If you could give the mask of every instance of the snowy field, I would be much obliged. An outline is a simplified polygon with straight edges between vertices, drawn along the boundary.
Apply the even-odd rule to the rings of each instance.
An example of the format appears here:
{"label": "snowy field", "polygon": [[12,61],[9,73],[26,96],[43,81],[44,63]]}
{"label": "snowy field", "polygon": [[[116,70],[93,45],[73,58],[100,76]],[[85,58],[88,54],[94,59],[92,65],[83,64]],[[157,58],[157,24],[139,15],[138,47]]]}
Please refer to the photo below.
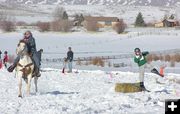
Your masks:
{"label": "snowy field", "polygon": [[[23,81],[23,98],[18,98],[18,82],[14,72],[10,74],[4,69],[0,69],[0,114],[164,114],[165,108],[165,99],[180,99],[180,64],[176,62],[176,67],[169,67],[169,63],[160,61],[153,62],[152,64],[159,69],[159,65],[167,65],[164,79],[147,71],[145,75],[145,87],[152,92],[122,93],[116,93],[114,90],[116,83],[133,83],[138,82],[138,66],[133,62],[133,58],[127,59],[113,60],[112,63],[118,63],[125,62],[130,66],[122,68],[112,68],[93,66],[78,66],[74,64],[74,70],[72,74],[61,74],[62,63],[53,63],[43,62],[41,76],[38,81],[38,93],[35,94],[33,80],[32,83],[30,96],[26,95],[25,83]],[[36,39],[37,49],[43,49],[44,51],[42,58],[43,59],[65,58],[68,47],[72,47],[76,58],[80,57],[99,56],[108,56],[126,54],[133,54],[134,48],[138,47],[145,51],[151,51],[149,52],[180,49],[180,30],[176,30],[172,28],[128,28],[126,30],[127,34],[117,34],[113,31],[100,32],[96,33],[87,32],[61,33],[50,32],[42,33],[32,30],[33,35]],[[134,23],[136,15],[141,11],[146,22],[152,22],[159,21],[163,18],[165,14],[174,14],[179,17],[179,8],[156,7],[118,6],[77,6],[64,6],[71,18],[75,14],[83,13],[84,15],[103,16],[115,16],[121,18],[123,18],[128,25]],[[29,5],[25,10],[16,8],[12,10],[8,10],[8,13],[15,16],[16,21],[23,21],[30,23],[40,21],[52,21],[52,12],[56,7],[52,5]],[[10,55],[15,55],[15,50],[20,39],[22,39],[25,30],[21,30],[11,33],[4,33],[0,32],[0,49],[3,53],[6,49]]]}
{"label": "snowy field", "polygon": [[[114,32],[108,31],[110,32],[88,33],[83,32],[67,33],[52,33],[54,32],[41,33],[36,31],[32,31],[34,36],[36,40],[38,50],[41,48],[45,50],[42,57],[44,59],[54,59],[62,58],[66,57],[67,47],[71,46],[75,54],[75,58],[81,57],[104,56],[111,56],[125,54],[133,54],[134,48],[138,47],[145,51],[158,51],[176,49],[180,49],[180,45],[179,44],[180,40],[179,36],[180,30],[168,29],[142,28],[129,28],[125,31],[129,32],[126,34],[119,35]],[[3,51],[7,50],[11,56],[12,55],[15,54],[15,50],[17,45],[19,41],[23,36],[23,31],[12,33],[1,33],[0,38],[0,49]],[[137,65],[134,63],[132,58],[126,60],[123,59],[114,61],[112,62],[118,63],[125,62],[133,67],[119,69],[115,68],[114,69],[110,68],[102,68],[91,66],[86,67],[86,66],[81,67],[79,66],[75,66],[76,69],[87,70],[94,70],[98,69],[103,70],[110,70],[133,71],[137,71]],[[55,68],[62,68],[62,63],[57,63],[43,63],[42,66],[44,68],[48,67]],[[180,73],[178,67],[174,68],[170,68],[172,69],[168,72]],[[163,64],[167,64],[162,62],[154,62],[154,65],[157,66]]]}
{"label": "snowy field", "polygon": [[[119,35],[114,32],[110,32],[88,33],[84,32],[66,33],[56,33],[52,32],[42,33],[35,31],[32,30],[33,36],[35,37],[38,49],[43,48],[45,52],[45,54],[49,52],[50,53],[57,53],[60,58],[64,57],[66,53],[68,47],[71,46],[78,57],[85,56],[93,56],[93,54],[89,55],[86,55],[82,53],[85,52],[94,52],[96,56],[100,55],[100,56],[109,54],[114,55],[124,53],[133,53],[134,48],[137,47],[141,48],[142,50],[151,51],[157,51],[174,49],[178,49],[180,48],[179,43],[180,39],[179,36],[180,30],[170,29],[146,28],[130,28],[125,31],[128,31],[128,34],[123,34]],[[24,31],[18,31],[20,32],[8,33],[1,33],[0,36],[0,45],[2,50],[7,50],[11,53],[15,54],[15,49],[20,39],[22,39]],[[50,57],[56,57],[56,55],[54,55]],[[79,52],[80,54],[77,53]]]}
{"label": "snowy field", "polygon": [[23,83],[23,98],[18,98],[18,87],[17,80],[14,73],[10,74],[5,70],[0,70],[0,87],[1,85],[0,94],[0,114],[164,114],[165,108],[165,99],[170,99],[180,98],[180,74],[167,74],[166,77],[162,78],[148,72],[145,76],[145,84],[147,88],[152,91],[150,93],[146,92],[130,93],[125,94],[123,93],[116,93],[114,90],[115,83],[130,82],[138,82],[138,74],[131,72],[120,72],[88,71],[79,71],[79,73],[67,74],[61,74],[59,69],[46,68],[39,79],[38,84],[39,92],[35,94],[33,81],[31,88],[31,95],[27,97],[26,93],[25,83]]}
{"label": "snowy field", "polygon": [[[165,99],[174,98],[180,98],[180,76],[178,67],[171,68],[170,73],[165,71],[165,77],[161,78],[148,72],[145,76],[145,86],[152,92],[143,92],[127,94],[119,93],[114,92],[115,83],[130,82],[138,82],[137,66],[133,63],[133,59],[125,60],[128,61],[134,65],[129,68],[107,70],[99,67],[89,66],[93,68],[85,67],[81,67],[74,66],[74,72],[79,68],[78,73],[68,74],[61,74],[62,65],[52,64],[49,67],[42,63],[43,71],[38,83],[39,90],[38,94],[34,92],[34,86],[32,81],[31,91],[31,95],[27,96],[25,93],[25,83],[23,83],[23,98],[18,98],[18,88],[17,80],[15,77],[15,73],[10,74],[4,69],[0,71],[0,87],[1,85],[0,94],[0,114],[153,114],[163,114],[165,105],[164,104]],[[43,48],[44,50],[43,58],[62,58],[66,56],[67,47],[71,46],[75,53],[75,57],[99,56],[108,55],[114,55],[128,53],[133,53],[133,48],[138,47],[142,48],[142,50],[155,51],[174,49],[180,49],[179,42],[180,42],[179,31],[172,29],[155,29],[151,28],[143,29],[136,29],[130,28],[128,34],[119,35],[113,32],[91,33],[77,32],[79,33],[40,33],[36,31],[32,31],[36,40],[38,49]],[[0,38],[0,49],[3,51],[8,50],[9,54],[14,54],[18,41],[22,38],[23,31],[13,33],[1,33]],[[147,31],[154,32],[150,36]],[[160,61],[158,63],[154,62],[153,65],[159,65]],[[139,36],[137,35],[142,33],[147,33]],[[161,34],[157,34],[158,30]],[[86,70],[79,70],[81,69],[88,69]]]}
{"label": "snowy field", "polygon": [[[92,66],[93,70],[86,67],[80,68],[74,65],[74,72],[79,68],[78,73],[66,74],[61,74],[61,70],[62,66],[56,66],[54,63],[47,67],[43,62],[42,67],[42,75],[38,81],[39,92],[35,94],[33,82],[31,88],[31,95],[27,97],[26,92],[25,83],[23,83],[23,98],[18,98],[18,86],[17,78],[15,78],[15,73],[10,74],[4,69],[0,70],[0,87],[1,85],[0,94],[0,114],[153,114],[164,114],[164,103],[165,99],[176,98],[180,98],[180,74],[174,72],[179,71],[178,67],[171,68],[170,73],[165,72],[165,77],[162,78],[150,73],[146,73],[145,78],[145,86],[151,91],[150,93],[146,92],[130,93],[126,94],[122,93],[115,93],[114,88],[116,83],[128,82],[138,82],[137,66],[133,63],[133,59],[124,60],[134,64],[131,68],[127,69],[125,68],[120,70],[116,69],[107,70]],[[38,49],[43,48],[44,50],[43,58],[61,58],[66,57],[66,53],[68,46],[72,47],[76,57],[100,56],[107,55],[115,55],[127,53],[133,53],[134,47],[139,47],[143,50],[153,51],[157,51],[173,49],[180,49],[180,44],[179,31],[172,29],[155,29],[153,28],[141,29],[127,28],[128,34],[119,35],[113,32],[89,33],[82,32],[72,33],[41,33],[36,31],[32,31],[36,41]],[[18,42],[23,36],[23,31],[12,33],[1,33],[0,38],[0,49],[3,51],[8,50],[9,54],[14,54]],[[160,64],[155,62],[155,66]],[[149,31],[153,32],[150,36]],[[88,70],[82,70],[80,69],[87,69]]]}

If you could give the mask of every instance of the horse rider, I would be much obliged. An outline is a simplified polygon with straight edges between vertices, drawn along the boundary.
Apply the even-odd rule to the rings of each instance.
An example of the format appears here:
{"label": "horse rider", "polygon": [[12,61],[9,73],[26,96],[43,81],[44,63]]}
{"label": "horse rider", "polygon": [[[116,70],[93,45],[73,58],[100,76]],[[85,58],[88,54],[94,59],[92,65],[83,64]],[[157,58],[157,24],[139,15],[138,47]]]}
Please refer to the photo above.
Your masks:
{"label": "horse rider", "polygon": [[[35,72],[34,72],[36,76],[40,76],[41,75],[40,72],[40,61],[37,54],[35,39],[32,34],[31,31],[26,31],[24,34],[24,36],[23,41],[26,42],[27,48],[29,53],[32,54],[32,59],[34,63],[35,67]],[[22,55],[18,55],[16,59],[15,58],[14,62],[8,69],[9,72],[13,72],[13,71],[17,65],[20,59],[20,56]]]}

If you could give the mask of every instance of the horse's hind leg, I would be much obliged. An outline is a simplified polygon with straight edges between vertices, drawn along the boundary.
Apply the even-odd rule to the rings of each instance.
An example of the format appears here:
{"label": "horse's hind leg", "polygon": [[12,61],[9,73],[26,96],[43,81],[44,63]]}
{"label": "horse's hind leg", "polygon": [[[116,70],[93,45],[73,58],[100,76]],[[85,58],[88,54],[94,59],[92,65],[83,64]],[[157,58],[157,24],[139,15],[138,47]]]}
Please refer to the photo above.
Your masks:
{"label": "horse's hind leg", "polygon": [[39,92],[38,91],[37,83],[38,77],[35,76],[34,79],[35,88],[35,92]]}
{"label": "horse's hind leg", "polygon": [[27,90],[27,95],[30,95],[30,89],[32,77],[32,75],[28,75],[27,79],[28,77],[26,86]]}

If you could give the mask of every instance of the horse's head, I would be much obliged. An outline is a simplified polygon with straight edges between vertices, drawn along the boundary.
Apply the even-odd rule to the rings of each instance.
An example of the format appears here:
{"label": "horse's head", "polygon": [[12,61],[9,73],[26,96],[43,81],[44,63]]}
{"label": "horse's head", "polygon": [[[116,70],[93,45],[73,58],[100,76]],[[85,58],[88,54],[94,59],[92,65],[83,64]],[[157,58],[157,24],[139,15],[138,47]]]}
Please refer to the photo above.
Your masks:
{"label": "horse's head", "polygon": [[19,42],[17,47],[16,52],[18,55],[20,54],[24,54],[28,51],[27,50],[26,42],[22,40],[19,41],[21,42]]}

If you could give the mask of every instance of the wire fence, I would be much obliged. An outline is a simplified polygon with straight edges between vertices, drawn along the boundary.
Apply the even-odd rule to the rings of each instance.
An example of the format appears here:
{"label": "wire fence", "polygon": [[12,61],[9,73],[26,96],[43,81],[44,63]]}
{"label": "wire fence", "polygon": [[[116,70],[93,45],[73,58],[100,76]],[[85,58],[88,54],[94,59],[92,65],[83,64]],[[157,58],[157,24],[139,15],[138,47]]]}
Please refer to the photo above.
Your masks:
{"label": "wire fence", "polygon": [[179,33],[175,32],[169,32],[171,31],[167,32],[169,31],[165,32],[160,30],[158,31],[152,31],[140,32],[132,33],[127,35],[127,38],[133,38],[142,36],[146,36],[157,35],[162,36],[160,35],[169,36],[179,36]]}
{"label": "wire fence", "polygon": [[[134,54],[130,53],[126,53],[128,54],[113,55],[109,56],[94,56],[84,57],[80,57],[74,58],[74,61],[90,61],[94,59],[99,58],[103,60],[107,60],[114,59],[112,60],[119,59],[124,59],[133,58]],[[180,49],[172,49],[170,50],[155,51],[150,52],[151,54],[155,54],[159,55],[162,54],[160,55],[173,54],[180,54]],[[46,59],[42,59],[42,62],[55,62],[53,63],[58,62],[63,62],[64,60],[64,58],[50,58],[52,59],[48,58],[44,58]]]}

